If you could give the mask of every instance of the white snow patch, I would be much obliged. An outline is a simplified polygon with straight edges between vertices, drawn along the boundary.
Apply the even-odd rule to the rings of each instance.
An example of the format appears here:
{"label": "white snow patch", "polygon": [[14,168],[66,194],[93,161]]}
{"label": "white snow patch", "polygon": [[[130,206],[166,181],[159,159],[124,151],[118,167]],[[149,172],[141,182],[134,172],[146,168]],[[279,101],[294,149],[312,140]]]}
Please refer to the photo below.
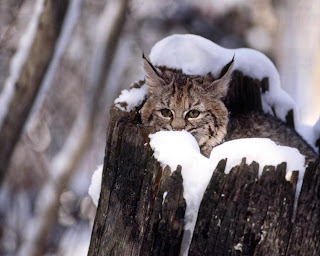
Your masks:
{"label": "white snow patch", "polygon": [[[147,90],[147,89],[146,85],[144,85],[140,88],[132,88],[129,90],[122,90],[120,95],[114,102],[116,107],[124,111],[129,112],[142,103],[146,96]],[[122,107],[121,103],[125,103],[125,107],[124,104]]]}
{"label": "white snow patch", "polygon": [[319,139],[320,135],[320,116],[318,120],[316,123],[313,128],[314,132],[317,136]]}
{"label": "white snow patch", "polygon": [[90,243],[92,229],[91,225],[84,225],[80,226],[77,226],[69,228],[63,235],[61,239],[61,242],[58,249],[58,253],[55,255],[73,256],[75,255],[80,256],[84,256],[88,255],[88,251]]}
{"label": "white snow patch", "polygon": [[91,179],[91,183],[88,190],[88,193],[92,199],[93,203],[97,206],[98,206],[99,198],[100,198],[101,186],[102,179],[103,165],[101,165],[97,167],[97,168],[94,172]]}
{"label": "white snow patch", "polygon": [[165,200],[168,193],[166,190],[163,194],[163,199],[162,204],[163,204]]}
{"label": "white snow patch", "polygon": [[318,139],[319,141],[320,137],[320,116],[318,120],[316,123],[313,127],[313,140],[315,146],[316,143]]}
{"label": "white snow patch", "polygon": [[205,190],[209,182],[214,170],[210,164],[209,159],[203,156],[195,139],[191,134],[185,131],[162,131],[149,135],[151,140],[150,145],[153,149],[155,158],[161,163],[162,167],[169,166],[172,171],[176,170],[177,166],[181,164],[183,180],[184,195],[187,205],[185,215],[185,230],[182,244],[181,255],[187,255],[197,217],[200,204]]}
{"label": "white snow patch", "polygon": [[200,152],[199,146],[195,139],[191,134],[184,130],[182,131],[161,131],[154,134],[150,134],[149,136],[151,140],[150,143],[151,148],[154,149],[154,157],[161,163],[163,168],[168,165],[172,171],[176,170],[178,165],[182,163],[186,165],[192,166],[194,162],[198,160],[203,158],[207,160]]}
{"label": "white snow patch", "polygon": [[320,132],[317,137],[316,126],[313,127],[308,125],[303,124],[299,122],[295,128],[295,129],[304,139],[315,151],[317,151],[316,146],[316,140],[319,138]]}
{"label": "white snow patch", "polygon": [[214,148],[213,149],[210,156],[211,164],[215,167],[221,159],[228,158],[226,166],[225,173],[229,173],[232,168],[233,167],[240,164],[243,157],[246,157],[246,162],[249,163],[255,161],[259,163],[259,177],[261,176],[263,167],[267,165],[271,165],[276,166],[283,162],[287,162],[287,170],[291,171],[296,170],[303,172],[305,168],[304,165],[305,161],[305,157],[295,148],[288,147],[284,146],[280,146],[271,140],[266,138],[246,138],[242,139],[239,139],[226,142]]}
{"label": "white snow patch", "polygon": [[[154,152],[154,157],[160,162],[162,167],[169,166],[172,172],[176,169],[179,164],[182,168],[181,172],[183,177],[184,195],[187,204],[185,216],[185,230],[182,244],[181,255],[187,255],[197,217],[200,204],[205,190],[210,180],[217,163],[222,159],[228,158],[225,172],[229,173],[232,167],[239,164],[244,156],[248,162],[255,161],[260,164],[259,177],[261,174],[262,168],[266,165],[277,165],[283,162],[287,162],[287,171],[300,170],[299,179],[302,185],[305,158],[301,155],[297,149],[290,148],[277,145],[269,139],[240,139],[227,142],[218,146],[213,149],[209,159],[203,156],[195,139],[191,134],[185,131],[161,131],[150,135],[150,145]],[[299,195],[301,186],[297,187],[296,196]]]}
{"label": "white snow patch", "polygon": [[[261,80],[266,77],[269,78],[269,90],[262,94],[262,104],[265,112],[272,114],[273,107],[277,115],[281,120],[285,121],[288,111],[293,109],[296,114],[296,105],[292,99],[280,86],[280,80],[279,73],[270,59],[260,52],[255,50],[246,48],[232,49],[227,49],[220,46],[207,39],[196,35],[187,34],[185,35],[173,35],[165,38],[155,44],[150,53],[150,59],[153,64],[157,66],[166,66],[172,68],[181,69],[184,73],[192,75],[204,75],[210,72],[217,75],[222,69],[232,58],[235,54],[235,58],[233,70],[238,70],[253,78]],[[296,116],[295,120],[299,120]]]}
{"label": "white snow patch", "polygon": [[241,251],[242,253],[242,245],[243,244],[239,243],[235,246],[234,245],[234,249],[238,251]]}
{"label": "white snow patch", "polygon": [[9,76],[6,80],[2,91],[0,95],[0,129],[1,129],[4,119],[7,115],[11,101],[14,95],[15,91],[16,83],[19,78],[20,74],[28,56],[37,28],[40,16],[42,12],[44,5],[44,0],[37,0],[34,7],[35,11],[26,29],[26,31],[21,38],[17,50],[10,63]]}

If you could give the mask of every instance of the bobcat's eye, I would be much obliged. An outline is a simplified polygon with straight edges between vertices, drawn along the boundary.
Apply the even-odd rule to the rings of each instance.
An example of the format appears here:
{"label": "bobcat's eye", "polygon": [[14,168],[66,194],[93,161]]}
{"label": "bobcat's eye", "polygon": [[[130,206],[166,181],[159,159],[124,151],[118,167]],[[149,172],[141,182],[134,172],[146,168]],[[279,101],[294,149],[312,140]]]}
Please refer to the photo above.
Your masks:
{"label": "bobcat's eye", "polygon": [[196,110],[190,110],[186,115],[187,118],[196,118],[200,115],[200,111]]}
{"label": "bobcat's eye", "polygon": [[163,117],[170,118],[174,115],[172,113],[171,110],[167,109],[166,109],[161,109],[160,111]]}

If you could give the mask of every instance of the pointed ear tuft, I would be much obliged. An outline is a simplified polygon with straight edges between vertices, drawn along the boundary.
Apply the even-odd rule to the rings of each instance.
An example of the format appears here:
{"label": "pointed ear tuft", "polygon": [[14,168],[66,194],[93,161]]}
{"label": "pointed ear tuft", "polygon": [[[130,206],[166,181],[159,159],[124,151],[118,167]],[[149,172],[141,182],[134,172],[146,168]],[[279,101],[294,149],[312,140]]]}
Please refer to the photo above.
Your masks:
{"label": "pointed ear tuft", "polygon": [[208,89],[213,96],[220,99],[225,97],[227,94],[229,86],[229,82],[231,81],[232,74],[234,62],[234,55],[232,59],[222,70],[219,79],[216,80],[212,83],[211,84]]}
{"label": "pointed ear tuft", "polygon": [[145,78],[148,89],[149,92],[155,89],[160,86],[164,85],[164,81],[160,76],[156,68],[145,58],[144,53],[142,57],[143,59],[143,66],[145,74]]}
{"label": "pointed ear tuft", "polygon": [[231,66],[231,70],[232,69],[231,65],[232,67],[234,63],[234,59],[235,55],[234,55],[231,61],[224,66],[221,71],[219,76],[218,77],[219,79],[223,77],[230,69]]}

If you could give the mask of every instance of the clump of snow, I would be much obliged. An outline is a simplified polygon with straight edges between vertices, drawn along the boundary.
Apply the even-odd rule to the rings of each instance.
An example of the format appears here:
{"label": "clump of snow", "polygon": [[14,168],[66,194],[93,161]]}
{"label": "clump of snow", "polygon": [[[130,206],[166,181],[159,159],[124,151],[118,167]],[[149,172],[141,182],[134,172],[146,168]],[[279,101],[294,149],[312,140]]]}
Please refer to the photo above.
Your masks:
{"label": "clump of snow", "polygon": [[242,253],[242,245],[243,244],[239,243],[233,247],[235,248],[234,249],[238,251],[241,251]]}
{"label": "clump of snow", "polygon": [[262,172],[264,166],[269,165],[277,166],[283,162],[287,162],[287,170],[298,170],[299,172],[303,172],[305,168],[304,165],[305,161],[305,157],[295,148],[288,147],[284,146],[280,146],[271,140],[266,138],[244,138],[226,142],[214,148],[213,149],[210,156],[211,164],[215,167],[222,158],[228,158],[225,170],[225,173],[229,173],[232,168],[233,167],[241,163],[242,158],[246,157],[247,164],[255,161],[259,163],[259,177],[261,176]]}
{"label": "clump of snow", "polygon": [[195,139],[191,134],[185,131],[161,131],[150,135],[150,145],[154,151],[154,157],[161,163],[162,167],[169,166],[173,172],[179,164],[182,168],[181,172],[183,177],[184,195],[187,204],[185,216],[185,230],[182,244],[181,255],[187,255],[198,213],[199,207],[205,191],[208,185],[214,170],[218,162],[222,159],[228,158],[225,173],[229,173],[231,168],[241,163],[242,158],[246,157],[248,163],[255,161],[260,164],[259,177],[261,174],[262,168],[266,165],[277,165],[283,162],[287,162],[287,171],[300,170],[299,179],[295,196],[299,195],[303,177],[305,157],[301,155],[297,149],[277,145],[269,139],[259,139],[257,138],[233,140],[220,145],[214,148],[209,159],[203,156]]}
{"label": "clump of snow", "polygon": [[93,202],[97,207],[98,205],[101,189],[101,183],[102,179],[103,165],[101,165],[97,167],[97,168],[94,172],[91,179],[91,183],[88,190],[88,193],[92,199]]}
{"label": "clump of snow", "polygon": [[319,137],[320,133],[317,135],[316,129],[316,125],[313,127],[309,125],[301,124],[303,123],[298,123],[296,127],[295,125],[295,129],[305,140],[315,151],[316,149],[316,141]]}
{"label": "clump of snow", "polygon": [[114,102],[116,107],[124,111],[129,112],[142,103],[146,96],[147,90],[146,84],[141,87],[139,88],[132,88],[129,90],[122,90],[120,95]]}
{"label": "clump of snow", "polygon": [[162,204],[163,204],[165,200],[168,193],[166,190],[163,194],[163,199]]}
{"label": "clump of snow", "polygon": [[[151,140],[150,145],[154,150],[154,156],[162,165],[164,168],[167,164],[173,171],[182,163],[189,165],[193,165],[194,162],[198,160],[199,157],[202,158],[198,144],[194,137],[186,131],[177,132],[175,131],[168,131],[164,132],[158,132],[154,134],[150,134],[149,136]],[[176,157],[171,157],[174,155]]]}
{"label": "clump of snow", "polygon": [[262,94],[262,104],[265,112],[272,114],[272,107],[281,120],[286,121],[286,116],[289,110],[293,109],[295,114],[297,113],[295,104],[291,97],[284,91],[280,88],[280,78],[277,70],[270,59],[260,52],[255,50],[246,48],[232,49],[227,49],[220,46],[207,39],[196,35],[187,34],[185,35],[173,35],[165,38],[155,44],[150,53],[150,59],[153,64],[159,66],[166,66],[171,68],[180,69],[186,74],[195,75],[204,75],[210,72],[214,74],[219,74],[223,67],[235,56],[233,70],[238,70],[253,78],[261,80],[266,77],[269,78],[269,90]]}
{"label": "clump of snow", "polygon": [[187,255],[197,217],[200,204],[205,190],[209,182],[214,170],[213,166],[210,165],[209,159],[203,156],[195,139],[191,134],[186,131],[161,131],[154,134],[149,135],[151,140],[150,145],[153,149],[155,158],[161,163],[162,167],[169,166],[172,171],[176,170],[177,166],[181,164],[183,180],[184,195],[187,205],[185,215],[185,234],[182,243],[181,255]]}

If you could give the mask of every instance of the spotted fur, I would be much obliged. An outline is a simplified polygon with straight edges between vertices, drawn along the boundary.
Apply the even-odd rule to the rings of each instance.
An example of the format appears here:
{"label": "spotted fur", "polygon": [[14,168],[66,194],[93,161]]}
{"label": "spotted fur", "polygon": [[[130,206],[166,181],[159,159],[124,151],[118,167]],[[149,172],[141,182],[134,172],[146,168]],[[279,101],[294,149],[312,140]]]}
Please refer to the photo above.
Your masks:
{"label": "spotted fur", "polygon": [[228,64],[228,69],[221,78],[215,79],[210,73],[205,76],[186,75],[176,70],[171,70],[164,68],[156,68],[144,58],[144,66],[146,81],[148,88],[148,95],[147,100],[141,110],[141,116],[143,124],[154,127],[157,130],[185,130],[191,133],[197,141],[203,154],[209,157],[212,148],[222,142],[227,132],[228,116],[228,111],[222,101],[222,98],[226,96],[228,88],[228,84],[231,76],[233,60]]}

